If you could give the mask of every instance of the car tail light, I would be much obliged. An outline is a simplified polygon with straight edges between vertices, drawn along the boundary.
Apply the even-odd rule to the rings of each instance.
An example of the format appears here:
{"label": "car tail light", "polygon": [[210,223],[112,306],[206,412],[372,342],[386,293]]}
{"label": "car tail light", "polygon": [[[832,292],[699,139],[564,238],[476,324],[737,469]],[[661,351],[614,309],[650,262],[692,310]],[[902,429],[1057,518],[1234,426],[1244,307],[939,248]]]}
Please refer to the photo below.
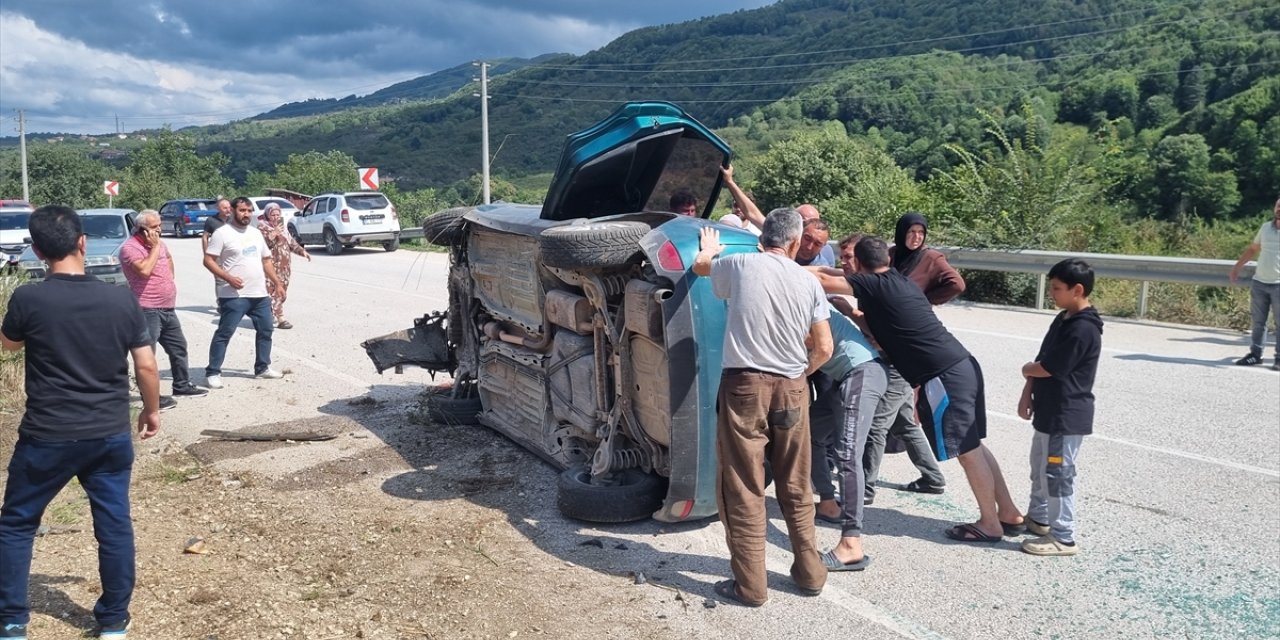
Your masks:
{"label": "car tail light", "polygon": [[678,272],[684,271],[685,267],[682,258],[672,242],[669,240],[662,245],[658,251],[657,258],[659,266],[667,271]]}
{"label": "car tail light", "polygon": [[344,208],[341,212],[341,219],[344,223],[346,222],[350,222],[350,218],[349,211]]}
{"label": "car tail light", "polygon": [[398,215],[394,207],[395,206],[389,206],[390,210],[391,216],[393,220],[398,220]]}
{"label": "car tail light", "polygon": [[191,217],[188,213],[183,215],[184,223],[191,223]]}

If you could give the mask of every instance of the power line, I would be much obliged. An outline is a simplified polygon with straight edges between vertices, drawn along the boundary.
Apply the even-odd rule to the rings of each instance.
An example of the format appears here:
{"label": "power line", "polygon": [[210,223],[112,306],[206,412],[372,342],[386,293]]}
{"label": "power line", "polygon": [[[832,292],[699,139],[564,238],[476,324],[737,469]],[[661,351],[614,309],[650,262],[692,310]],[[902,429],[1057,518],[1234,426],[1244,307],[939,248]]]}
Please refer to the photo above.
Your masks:
{"label": "power line", "polygon": [[[1155,49],[1164,45],[1143,45],[1125,49],[1105,50],[1086,53],[1065,54],[1057,56],[1029,59],[1016,57],[1005,60],[993,60],[966,66],[965,69],[972,69],[1041,63],[1080,58],[1092,58]],[[752,86],[772,86],[802,84],[815,82],[811,77],[770,81],[754,80],[716,82],[664,83],[657,86],[663,88],[706,88]],[[505,84],[522,83],[538,86],[558,86],[588,88],[627,88],[642,87],[643,83],[567,82],[528,80],[512,77],[502,79]],[[1199,45],[1217,42],[1244,40],[1280,34],[1280,31],[1266,31],[1243,36],[1232,36],[1193,41],[1188,44]],[[892,79],[931,74],[934,70],[915,70],[869,76],[860,76],[860,80]],[[859,60],[852,62],[850,66],[864,62],[874,62],[892,59],[923,58],[954,53],[949,51],[933,51],[917,54],[908,54],[896,57]]]}
{"label": "power line", "polygon": [[[788,64],[739,67],[710,67],[691,69],[603,69],[572,66],[543,68],[569,71],[627,74],[682,74],[739,71],[780,70],[849,64],[853,62],[858,62],[893,58],[916,54],[892,54],[890,55]],[[969,53],[1024,45],[1073,39],[1139,29],[1146,29],[1202,20],[1205,16],[1189,16],[1191,17],[1093,31],[1076,34],[1069,34],[1030,39],[1013,42],[945,50],[954,53]],[[1266,10],[1270,7],[1259,7],[1210,17],[1221,18],[1246,14]],[[869,48],[881,49],[890,47],[894,45],[878,45]],[[816,53],[806,53],[805,55],[819,55]]]}
{"label": "power line", "polygon": [[[1002,89],[1020,89],[1064,85],[1068,85],[1085,78],[1073,78],[1058,81],[1012,85],[990,85],[928,91],[902,91],[817,97],[789,96],[774,99],[766,98],[736,99],[680,99],[681,104],[754,104],[778,102],[806,102],[832,99],[840,101],[862,100],[881,97],[898,96],[909,94],[920,96]],[[1201,66],[1185,70],[1153,72],[1129,75],[1136,78],[1169,75],[1180,75],[1197,71],[1217,71],[1260,66],[1280,65],[1280,60],[1221,66]],[[491,97],[571,102],[616,104],[621,101],[639,98],[609,99],[602,99],[496,93],[490,93]],[[1103,75],[1110,75],[1126,72],[1114,70]],[[822,80],[813,84],[821,84]]]}
{"label": "power line", "polygon": [[[958,39],[986,36],[1023,30],[1065,25],[1117,17],[1151,11],[1151,7],[1039,24],[1011,27],[1002,29],[949,36],[878,44],[838,49],[738,57],[710,58],[667,62],[609,63],[574,65],[573,67],[550,65],[531,65],[530,68],[560,69],[592,69],[597,66],[623,67],[719,62],[813,55],[824,55],[907,45],[922,44]],[[1169,6],[1183,6],[1195,4],[1193,1]]]}

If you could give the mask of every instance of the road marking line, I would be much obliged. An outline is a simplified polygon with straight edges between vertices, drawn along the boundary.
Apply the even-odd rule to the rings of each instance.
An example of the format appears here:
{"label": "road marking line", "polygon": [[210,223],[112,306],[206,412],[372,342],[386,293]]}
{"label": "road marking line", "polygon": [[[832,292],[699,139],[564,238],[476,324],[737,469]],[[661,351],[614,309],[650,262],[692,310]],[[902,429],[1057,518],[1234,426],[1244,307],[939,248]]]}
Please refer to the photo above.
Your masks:
{"label": "road marking line", "polygon": [[[988,331],[962,328],[946,327],[951,331],[962,332],[1001,338],[1014,339],[1038,344],[1042,342],[1042,337],[1031,337]],[[1151,355],[1146,353],[1103,347],[1101,351],[1125,355]]]}
{"label": "road marking line", "polygon": [[[835,588],[832,581],[828,580],[820,598],[829,602],[870,622],[911,640],[947,640],[947,638],[923,625],[898,614],[878,606],[871,602],[842,589]],[[766,567],[783,575],[789,574],[790,566],[777,561],[766,562]],[[780,524],[784,529],[786,524]]]}
{"label": "road marking line", "polygon": [[[1106,436],[1096,432],[1088,437],[1127,446],[1174,456],[1262,475],[1274,478],[1280,478],[1280,472],[1273,470],[1183,451],[1134,442],[1127,440]],[[1029,425],[1029,422],[1021,419],[1015,415],[988,411],[987,415],[1018,422]]]}
{"label": "road marking line", "polygon": [[306,277],[311,278],[323,279],[346,284],[356,285],[360,288],[365,289],[375,289],[403,295],[416,297],[447,305],[448,301],[446,297],[442,297],[433,295],[425,295],[411,291],[369,284],[357,281],[315,274],[305,274]]}

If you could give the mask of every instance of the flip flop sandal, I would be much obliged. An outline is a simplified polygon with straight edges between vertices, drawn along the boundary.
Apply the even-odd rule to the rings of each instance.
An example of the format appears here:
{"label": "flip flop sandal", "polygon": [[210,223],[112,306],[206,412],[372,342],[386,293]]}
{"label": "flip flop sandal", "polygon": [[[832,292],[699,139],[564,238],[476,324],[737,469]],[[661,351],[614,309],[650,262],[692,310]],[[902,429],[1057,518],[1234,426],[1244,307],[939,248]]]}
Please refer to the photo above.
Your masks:
{"label": "flip flop sandal", "polygon": [[947,538],[961,542],[972,543],[983,543],[988,544],[1000,542],[1003,538],[1000,536],[991,536],[985,533],[973,524],[960,524],[944,530]]}
{"label": "flip flop sandal", "polygon": [[862,571],[870,564],[872,560],[871,556],[864,554],[863,558],[857,561],[848,563],[843,562],[835,555],[834,550],[820,552],[820,557],[824,565],[829,572],[850,571]]}
{"label": "flip flop sandal", "polygon": [[719,582],[714,585],[714,592],[721,597],[732,603],[747,607],[755,608],[763,606],[768,600],[757,603],[751,603],[742,599],[738,593],[735,580],[730,579]]}

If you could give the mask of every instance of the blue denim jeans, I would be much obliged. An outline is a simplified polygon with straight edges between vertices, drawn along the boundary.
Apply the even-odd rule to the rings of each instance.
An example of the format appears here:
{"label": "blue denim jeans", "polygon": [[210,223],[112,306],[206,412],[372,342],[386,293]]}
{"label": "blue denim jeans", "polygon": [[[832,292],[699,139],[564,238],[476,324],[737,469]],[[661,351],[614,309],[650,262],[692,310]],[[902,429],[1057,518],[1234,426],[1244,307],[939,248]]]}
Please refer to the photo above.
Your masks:
{"label": "blue denim jeans", "polygon": [[126,619],[135,581],[135,545],[129,506],[129,485],[134,454],[131,434],[126,432],[102,439],[61,442],[44,441],[23,436],[19,438],[9,465],[7,482],[0,514],[0,625],[29,623],[28,585],[34,538],[46,507],[73,477],[78,479],[89,498],[95,535],[98,545],[99,569],[102,593],[94,608],[94,617],[104,626]]}
{"label": "blue denim jeans", "polygon": [[205,370],[206,376],[221,375],[227,346],[241,319],[247,315],[251,318],[256,332],[254,374],[261,374],[269,368],[271,361],[272,336],[274,324],[271,308],[271,298],[267,297],[258,298],[217,298],[220,315],[219,325],[210,344],[209,363]]}
{"label": "blue denim jeans", "polygon": [[[1262,358],[1266,340],[1267,320],[1269,313],[1276,323],[1278,328],[1277,333],[1280,333],[1280,284],[1268,284],[1251,279],[1251,340],[1250,353]],[[1276,359],[1280,362],[1280,339],[1276,343]]]}

